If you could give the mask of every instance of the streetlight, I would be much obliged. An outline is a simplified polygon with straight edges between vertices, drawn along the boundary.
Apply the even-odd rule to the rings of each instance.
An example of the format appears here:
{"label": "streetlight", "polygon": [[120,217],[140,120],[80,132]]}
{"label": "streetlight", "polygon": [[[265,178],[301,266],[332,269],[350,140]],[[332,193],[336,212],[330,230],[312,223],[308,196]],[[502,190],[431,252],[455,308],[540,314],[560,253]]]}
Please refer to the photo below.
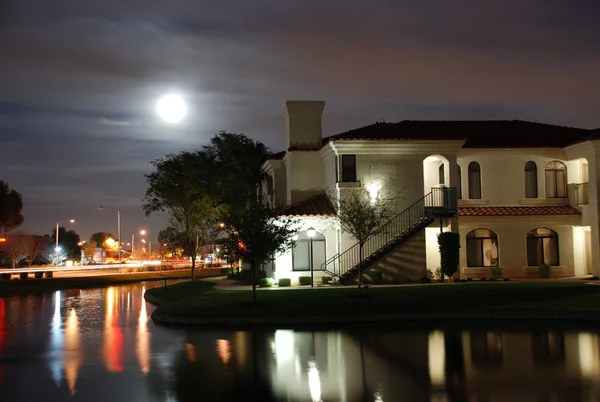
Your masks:
{"label": "streetlight", "polygon": [[[56,223],[56,245],[55,250],[56,262],[57,267],[59,263],[59,253],[60,249],[59,244],[59,226],[63,221],[61,220]],[[73,219],[69,219],[68,222],[73,223],[76,221]]]}
{"label": "streetlight", "polygon": [[310,240],[310,262],[311,282],[311,287],[314,287],[314,279],[313,258],[313,239],[316,234],[316,230],[312,227],[311,227],[307,230],[307,234]]}
{"label": "streetlight", "polygon": [[[142,236],[145,236],[147,233],[147,231],[143,229],[138,233]],[[150,260],[151,258],[151,240],[149,243],[149,248]],[[146,242],[145,238],[140,241],[145,244]],[[141,262],[143,266],[143,257],[142,255]],[[133,241],[133,235],[132,237],[132,243]],[[145,253],[145,249],[144,247],[144,251]]]}
{"label": "streetlight", "polygon": [[119,253],[118,255],[119,257],[119,272],[121,272],[121,248],[122,250],[121,241],[121,218],[120,209],[112,206],[100,206],[100,209],[109,209],[116,210],[117,212],[118,237]]}

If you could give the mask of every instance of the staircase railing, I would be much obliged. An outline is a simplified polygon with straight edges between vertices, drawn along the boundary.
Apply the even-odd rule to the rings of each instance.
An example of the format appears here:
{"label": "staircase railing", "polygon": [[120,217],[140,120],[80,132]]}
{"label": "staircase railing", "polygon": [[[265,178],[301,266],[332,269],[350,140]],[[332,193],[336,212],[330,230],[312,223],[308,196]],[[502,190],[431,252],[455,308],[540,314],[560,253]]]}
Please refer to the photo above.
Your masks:
{"label": "staircase railing", "polygon": [[[433,190],[384,224],[365,242],[363,250],[363,260],[367,260],[377,252],[394,242],[417,226],[433,219],[435,215],[451,216],[455,214],[457,209],[456,196],[456,188],[443,187],[431,189]],[[338,277],[343,275],[360,264],[360,244],[357,243],[345,251],[330,258],[322,264],[321,270]]]}

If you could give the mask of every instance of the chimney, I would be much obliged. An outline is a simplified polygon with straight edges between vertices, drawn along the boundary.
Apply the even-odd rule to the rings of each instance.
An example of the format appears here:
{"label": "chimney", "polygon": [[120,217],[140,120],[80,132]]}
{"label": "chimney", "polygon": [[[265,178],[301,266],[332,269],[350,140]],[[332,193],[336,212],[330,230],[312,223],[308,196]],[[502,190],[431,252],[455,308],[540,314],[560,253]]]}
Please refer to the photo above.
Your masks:
{"label": "chimney", "polygon": [[286,121],[286,143],[287,149],[292,147],[300,149],[310,149],[321,148],[322,144],[322,115],[325,105],[325,101],[286,101],[282,108]]}

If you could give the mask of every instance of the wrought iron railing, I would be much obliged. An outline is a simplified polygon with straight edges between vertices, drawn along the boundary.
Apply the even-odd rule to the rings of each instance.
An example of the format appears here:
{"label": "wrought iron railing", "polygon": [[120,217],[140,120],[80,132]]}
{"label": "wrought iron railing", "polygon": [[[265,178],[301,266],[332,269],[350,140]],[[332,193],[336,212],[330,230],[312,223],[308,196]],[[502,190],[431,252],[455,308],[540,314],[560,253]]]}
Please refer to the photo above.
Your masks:
{"label": "wrought iron railing", "polygon": [[[446,216],[455,214],[457,210],[456,189],[448,187],[432,188],[432,191],[381,226],[365,243],[363,249],[363,260],[367,260],[379,251],[393,243],[419,225],[432,220],[434,216],[439,215]],[[321,269],[334,276],[341,276],[352,270],[360,264],[360,244],[357,243],[345,251],[332,257],[322,264]]]}

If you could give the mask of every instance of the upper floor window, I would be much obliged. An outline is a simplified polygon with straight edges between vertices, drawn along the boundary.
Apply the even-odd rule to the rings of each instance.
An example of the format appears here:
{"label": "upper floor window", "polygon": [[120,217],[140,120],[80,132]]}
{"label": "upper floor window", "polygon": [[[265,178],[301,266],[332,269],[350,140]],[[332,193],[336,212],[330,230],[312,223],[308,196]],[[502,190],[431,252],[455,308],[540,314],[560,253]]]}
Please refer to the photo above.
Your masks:
{"label": "upper floor window", "polygon": [[461,169],[460,165],[457,164],[456,166],[457,170],[457,197],[458,199],[462,199],[462,176]]}
{"label": "upper floor window", "polygon": [[532,161],[528,161],[525,165],[525,198],[538,198],[538,192],[537,169],[537,165]]}
{"label": "upper floor window", "polygon": [[551,161],[546,165],[545,170],[546,192],[546,198],[567,198],[567,170],[565,165],[559,161]]}
{"label": "upper floor window", "polygon": [[439,180],[438,180],[440,185],[444,185],[445,183],[445,169],[443,161],[439,167],[438,172]]}
{"label": "upper floor window", "polygon": [[481,170],[480,166],[478,162],[473,161],[469,164],[468,169],[469,193],[469,199],[482,199],[481,192]]}
{"label": "upper floor window", "polygon": [[527,232],[527,252],[528,266],[538,266],[544,264],[552,266],[559,266],[559,253],[558,234],[553,230],[546,228],[538,228]]}
{"label": "upper floor window", "polygon": [[494,267],[499,265],[499,259],[498,238],[496,233],[488,229],[477,229],[468,233],[466,237],[467,243],[467,267]]}
{"label": "upper floor window", "polygon": [[357,182],[356,165],[356,155],[342,155],[341,166],[341,182]]}

